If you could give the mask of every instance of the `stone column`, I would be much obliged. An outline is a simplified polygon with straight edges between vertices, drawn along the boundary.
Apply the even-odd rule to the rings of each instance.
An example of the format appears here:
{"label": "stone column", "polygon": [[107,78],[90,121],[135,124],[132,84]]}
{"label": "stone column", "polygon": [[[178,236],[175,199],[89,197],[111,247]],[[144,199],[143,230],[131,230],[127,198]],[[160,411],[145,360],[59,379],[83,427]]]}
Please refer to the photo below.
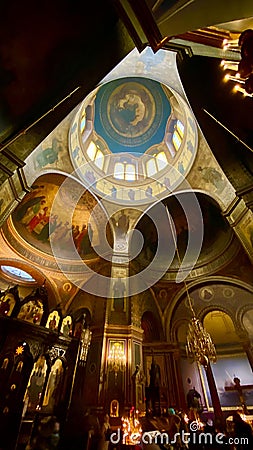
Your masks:
{"label": "stone column", "polygon": [[206,375],[210,393],[211,398],[214,411],[215,418],[216,420],[222,428],[223,430],[225,423],[224,425],[224,420],[220,402],[214,377],[210,362],[208,362],[208,363],[205,367]]}

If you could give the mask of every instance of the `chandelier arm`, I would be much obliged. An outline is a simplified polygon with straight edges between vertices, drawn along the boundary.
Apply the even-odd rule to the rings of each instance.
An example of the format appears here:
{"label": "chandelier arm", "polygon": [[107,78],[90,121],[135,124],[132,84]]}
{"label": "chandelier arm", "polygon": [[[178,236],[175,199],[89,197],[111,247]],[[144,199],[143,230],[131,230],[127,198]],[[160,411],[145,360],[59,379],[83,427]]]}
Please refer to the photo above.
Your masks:
{"label": "chandelier arm", "polygon": [[[177,245],[177,241],[175,231],[174,227],[173,229],[171,218],[168,209],[167,205],[166,208],[166,210],[170,226],[172,235],[173,241],[175,248],[176,253],[179,265],[180,266],[182,265],[182,261],[180,257],[179,251]],[[196,317],[196,315],[193,308],[192,300],[190,296],[187,284],[184,278],[183,282],[185,289],[189,306],[190,309],[193,317]]]}

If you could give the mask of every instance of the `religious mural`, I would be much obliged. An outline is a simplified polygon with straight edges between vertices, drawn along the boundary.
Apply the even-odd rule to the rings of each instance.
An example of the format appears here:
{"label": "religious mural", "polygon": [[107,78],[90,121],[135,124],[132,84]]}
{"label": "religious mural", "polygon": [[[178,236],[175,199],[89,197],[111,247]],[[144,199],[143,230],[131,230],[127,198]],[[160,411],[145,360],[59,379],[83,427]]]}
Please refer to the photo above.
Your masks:
{"label": "religious mural", "polygon": [[41,148],[41,151],[37,153],[36,157],[35,158],[35,167],[41,169],[47,166],[48,165],[52,165],[57,166],[57,164],[59,160],[59,155],[63,150],[62,143],[55,137],[54,137],[50,146],[45,146],[45,148]]}
{"label": "religious mural", "polygon": [[16,302],[12,293],[5,293],[0,299],[0,316],[11,316],[11,314],[15,306]]}
{"label": "religious mural", "polygon": [[210,186],[213,190],[214,189],[216,194],[221,194],[221,193],[227,185],[227,181],[217,169],[213,167],[203,167],[199,166],[197,169],[201,174],[202,178],[206,184]]}
{"label": "religious mural", "polygon": [[68,133],[70,118],[68,115],[55,130],[51,133],[43,140],[29,157],[28,162],[30,172],[40,172],[50,168],[56,168],[62,170],[66,173],[71,171],[72,169],[68,154]]}
{"label": "religious mural", "polygon": [[20,299],[17,285],[16,285],[12,287],[9,287],[6,291],[0,292],[0,316],[11,316],[18,311],[20,302]]}
{"label": "religious mural", "polygon": [[62,388],[64,376],[64,367],[61,359],[56,359],[54,363],[51,368],[46,388],[42,406],[42,410],[48,412],[53,412],[54,406],[58,404],[60,397],[61,399]]}
{"label": "religious mural", "polygon": [[51,179],[54,181],[34,184],[30,192],[25,196],[23,200],[13,213],[12,217],[15,228],[24,239],[38,249],[51,255],[54,247],[61,251],[62,258],[68,258],[76,251],[81,258],[91,257],[95,255],[94,246],[99,244],[99,238],[96,220],[90,221],[91,212],[96,204],[96,201],[88,191],[84,191],[78,184],[73,182],[70,187],[62,188],[59,179]]}
{"label": "religious mural", "polygon": [[48,328],[52,331],[58,331],[59,324],[60,320],[60,316],[58,312],[59,311],[54,310],[49,314],[48,319],[46,324],[46,328]]}
{"label": "religious mural", "polygon": [[64,317],[62,322],[61,329],[61,333],[65,336],[72,336],[72,326],[73,328],[72,318],[69,314],[68,316]]}
{"label": "religious mural", "polygon": [[45,356],[40,356],[34,364],[33,369],[31,373],[24,399],[24,406],[23,415],[25,412],[36,411],[40,406],[42,392],[46,377],[47,368],[47,364]]}
{"label": "religious mural", "polygon": [[[69,144],[70,158],[80,177],[93,189],[111,199],[129,203],[136,201],[149,202],[155,197],[163,197],[182,182],[182,176],[187,176],[196,156],[198,139],[196,124],[191,112],[182,97],[165,85],[154,80],[143,77],[132,76],[128,78],[120,77],[98,87],[91,96],[87,97],[75,116],[69,131]],[[139,171],[149,178],[147,185],[139,185]],[[126,187],[122,187],[122,179],[126,182]],[[108,176],[101,178],[101,171]],[[108,155],[111,159],[108,166]]]}
{"label": "religious mural", "polygon": [[134,148],[136,152],[143,153],[150,146],[162,141],[165,130],[167,120],[171,112],[171,106],[160,84],[152,80],[131,77],[131,78],[116,80],[103,86],[98,90],[95,102],[95,130],[100,135],[104,135],[109,147],[112,152],[121,152],[125,151],[129,152],[129,147]]}
{"label": "religious mural", "polygon": [[22,305],[19,313],[17,317],[23,320],[31,323],[40,325],[41,320],[43,313],[43,302],[37,299],[31,299],[31,300]]}

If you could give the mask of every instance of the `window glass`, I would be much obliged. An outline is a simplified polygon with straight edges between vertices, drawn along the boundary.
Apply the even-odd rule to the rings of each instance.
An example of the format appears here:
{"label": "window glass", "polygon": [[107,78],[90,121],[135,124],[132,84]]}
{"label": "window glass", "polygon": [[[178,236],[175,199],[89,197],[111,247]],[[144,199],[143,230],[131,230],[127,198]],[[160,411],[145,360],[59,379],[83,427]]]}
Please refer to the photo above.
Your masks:
{"label": "window glass", "polygon": [[122,163],[116,163],[114,167],[114,176],[115,178],[123,180],[124,178],[124,164]]}
{"label": "window glass", "polygon": [[179,133],[182,138],[183,138],[184,132],[184,127],[183,123],[179,120],[177,120],[177,124],[176,126]]}
{"label": "window glass", "polygon": [[146,165],[147,169],[147,175],[150,176],[151,176],[157,172],[157,170],[156,163],[154,158],[150,159],[149,159]]}
{"label": "window glass", "polygon": [[101,169],[103,169],[104,160],[104,156],[101,150],[97,150],[96,156],[95,157],[95,161],[94,161],[97,167]]}
{"label": "window glass", "polygon": [[177,150],[179,149],[181,144],[182,140],[178,132],[175,130],[173,134],[173,136],[172,141],[175,148]]}
{"label": "window glass", "polygon": [[80,123],[80,130],[82,134],[85,128],[86,122],[86,114],[85,109],[82,114],[81,120]]}
{"label": "window glass", "polygon": [[158,170],[161,170],[166,167],[168,162],[167,159],[167,158],[164,151],[161,152],[156,155],[156,160],[158,168]]}
{"label": "window glass", "polygon": [[96,160],[95,159],[97,148],[94,142],[92,141],[91,141],[88,147],[87,152],[88,155],[91,160],[92,161]]}
{"label": "window glass", "polygon": [[35,281],[33,277],[29,274],[23,270],[20,269],[12,266],[2,265],[1,268],[4,273],[8,274],[27,281]]}
{"label": "window glass", "polygon": [[126,164],[125,171],[125,179],[128,181],[134,181],[136,179],[136,175],[135,166],[132,164]]}

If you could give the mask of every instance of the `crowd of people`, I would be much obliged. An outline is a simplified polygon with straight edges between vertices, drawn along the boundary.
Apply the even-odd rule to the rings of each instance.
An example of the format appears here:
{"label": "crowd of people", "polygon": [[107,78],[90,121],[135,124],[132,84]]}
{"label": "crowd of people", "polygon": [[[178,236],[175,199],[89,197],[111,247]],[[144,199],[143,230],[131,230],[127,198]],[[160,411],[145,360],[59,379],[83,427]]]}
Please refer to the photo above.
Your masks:
{"label": "crowd of people", "polygon": [[[43,418],[37,429],[37,434],[32,437],[26,450],[131,450],[192,450],[253,450],[253,422],[249,421],[250,416],[245,416],[242,411],[236,411],[226,420],[222,418],[216,418],[209,412],[204,411],[200,395],[194,386],[188,392],[186,399],[188,408],[184,411],[172,407],[155,410],[152,414],[140,415],[135,405],[131,407],[128,419],[124,417],[120,422],[120,416],[111,413],[111,418],[108,413],[99,416],[89,408],[85,410],[78,408],[72,411],[69,429],[65,428],[60,440],[60,430],[58,421],[55,417]],[[152,357],[152,362],[150,370],[151,386],[159,385],[160,375],[159,366]],[[130,442],[135,441],[138,443],[130,447],[126,445],[126,432]],[[138,439],[132,439],[132,435],[138,429]],[[130,425],[124,428],[124,419]],[[114,432],[114,439],[110,438]],[[137,421],[140,426],[136,426]]]}
{"label": "crowd of people", "polygon": [[[234,412],[232,416],[228,420],[223,423],[214,420],[209,417],[201,420],[191,416],[190,412],[178,411],[173,408],[169,408],[164,411],[162,415],[154,418],[149,421],[155,430],[159,430],[160,434],[154,439],[152,446],[146,446],[151,450],[226,450],[253,450],[253,428],[242,416],[240,412]],[[139,448],[146,448],[143,444]]]}
{"label": "crowd of people", "polygon": [[[244,420],[239,412],[234,412],[231,420],[228,426],[214,421],[210,418],[199,420],[197,427],[196,421],[189,418],[189,412],[179,411],[171,407],[164,410],[160,416],[151,418],[142,417],[141,422],[143,437],[145,434],[145,439],[141,439],[138,445],[134,446],[134,450],[140,450],[144,449],[151,450],[253,450],[253,431],[251,425]],[[33,437],[27,446],[25,450],[60,450],[65,448],[79,450],[124,450],[130,447],[125,447],[122,440],[116,443],[111,441],[110,436],[114,429],[110,422],[112,420],[107,413],[99,420],[98,416],[88,408],[83,415],[79,414],[77,418],[78,426],[78,434],[73,428],[69,441],[64,437],[60,440],[60,427],[59,423],[55,417],[44,418],[37,428],[37,432]],[[154,434],[154,430],[158,433],[151,439],[148,438],[150,432]],[[82,423],[80,427],[80,419]]]}

